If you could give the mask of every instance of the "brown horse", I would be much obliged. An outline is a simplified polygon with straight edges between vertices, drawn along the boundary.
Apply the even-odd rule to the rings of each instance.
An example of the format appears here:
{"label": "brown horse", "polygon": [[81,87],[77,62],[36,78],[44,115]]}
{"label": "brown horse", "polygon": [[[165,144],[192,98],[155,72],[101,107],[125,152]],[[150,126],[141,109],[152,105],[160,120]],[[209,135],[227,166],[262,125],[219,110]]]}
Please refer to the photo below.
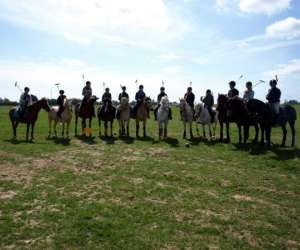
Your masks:
{"label": "brown horse", "polygon": [[143,136],[146,137],[146,127],[148,116],[149,115],[148,112],[151,100],[149,97],[145,97],[139,107],[138,107],[135,119],[136,119],[136,137],[139,137],[140,123],[141,121],[143,124]]}
{"label": "brown horse", "polygon": [[31,125],[31,141],[35,140],[34,139],[34,127],[36,122],[38,118],[38,115],[42,108],[48,112],[50,111],[50,107],[46,98],[41,99],[41,100],[34,103],[30,106],[27,109],[25,113],[22,118],[18,118],[14,116],[15,112],[17,112],[16,108],[14,108],[10,109],[9,114],[13,130],[14,139],[17,139],[17,128],[19,123],[22,123],[27,124],[26,139],[27,142],[29,139],[29,130]]}
{"label": "brown horse", "polygon": [[113,106],[111,101],[105,104],[105,106],[99,108],[97,113],[98,117],[99,132],[99,136],[101,136],[101,121],[105,122],[104,123],[105,137],[109,136],[108,135],[108,123],[110,123],[110,136],[113,137],[113,122],[116,116],[116,108]]}
{"label": "brown horse", "polygon": [[[75,107],[75,136],[76,136],[79,134],[77,133],[78,121],[79,116],[82,120],[82,135],[85,136],[88,134],[90,136],[92,136],[91,125],[92,127],[92,120],[95,114],[94,109],[95,104],[98,98],[96,96],[92,96],[83,106],[80,115],[80,105],[82,104],[77,104]],[[88,119],[89,121],[89,127],[87,128],[86,120]]]}

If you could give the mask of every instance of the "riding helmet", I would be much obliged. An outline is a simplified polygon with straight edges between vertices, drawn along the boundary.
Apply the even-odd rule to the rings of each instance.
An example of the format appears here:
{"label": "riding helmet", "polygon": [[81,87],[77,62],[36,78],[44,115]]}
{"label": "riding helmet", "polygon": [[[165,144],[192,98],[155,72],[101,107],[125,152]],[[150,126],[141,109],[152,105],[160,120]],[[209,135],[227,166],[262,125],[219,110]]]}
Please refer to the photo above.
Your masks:
{"label": "riding helmet", "polygon": [[59,93],[62,95],[65,93],[64,90],[60,90]]}
{"label": "riding helmet", "polygon": [[29,87],[25,87],[24,89],[25,93],[26,91],[30,91]]}
{"label": "riding helmet", "polygon": [[277,85],[277,80],[274,79],[270,81],[270,85]]}
{"label": "riding helmet", "polygon": [[235,81],[231,81],[230,80],[229,85],[235,87],[236,86],[236,82]]}

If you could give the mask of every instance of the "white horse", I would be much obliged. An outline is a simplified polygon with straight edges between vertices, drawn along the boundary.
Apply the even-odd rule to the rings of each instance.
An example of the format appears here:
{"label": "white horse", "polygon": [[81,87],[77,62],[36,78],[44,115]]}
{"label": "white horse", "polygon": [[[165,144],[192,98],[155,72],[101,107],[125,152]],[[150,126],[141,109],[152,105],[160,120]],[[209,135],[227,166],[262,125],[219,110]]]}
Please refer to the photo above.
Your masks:
{"label": "white horse", "polygon": [[[199,137],[199,131],[198,124],[200,124],[202,125],[203,133],[203,137],[206,138],[206,134],[205,125],[207,125],[209,129],[209,133],[210,139],[211,140],[215,138],[216,128],[218,121],[218,117],[216,112],[214,119],[212,120],[211,116],[207,108],[205,108],[203,104],[197,104],[195,107],[195,114],[197,126],[197,133]],[[212,131],[212,124],[213,126],[213,134]]]}
{"label": "white horse", "polygon": [[64,137],[65,133],[65,124],[66,126],[66,131],[67,139],[69,136],[69,126],[71,122],[72,118],[72,111],[71,109],[68,101],[65,97],[63,105],[64,109],[61,115],[61,118],[59,118],[57,114],[58,110],[58,108],[56,107],[51,109],[51,110],[48,115],[49,125],[49,133],[48,137],[51,138],[52,134],[52,121],[54,121],[53,130],[54,128],[54,136],[57,137],[57,133],[56,126],[57,128],[57,123],[62,123],[62,137]]}
{"label": "white horse", "polygon": [[189,124],[190,132],[190,137],[192,140],[193,136],[193,132],[192,128],[193,120],[193,115],[194,117],[193,111],[189,104],[187,103],[185,99],[180,99],[180,104],[179,104],[181,116],[181,118],[183,122],[184,130],[183,137],[185,140],[186,136],[186,129],[187,123]]}
{"label": "white horse", "polygon": [[119,113],[119,119],[118,117],[119,125],[119,136],[125,136],[125,133],[128,137],[130,133],[129,131],[130,117],[130,106],[128,98],[124,97],[122,97],[120,103],[117,108],[117,110]]}
{"label": "white horse", "polygon": [[159,132],[159,138],[162,139],[166,139],[167,137],[168,131],[169,113],[169,100],[167,96],[162,97],[162,98],[160,102],[160,106],[157,113],[157,117]]}

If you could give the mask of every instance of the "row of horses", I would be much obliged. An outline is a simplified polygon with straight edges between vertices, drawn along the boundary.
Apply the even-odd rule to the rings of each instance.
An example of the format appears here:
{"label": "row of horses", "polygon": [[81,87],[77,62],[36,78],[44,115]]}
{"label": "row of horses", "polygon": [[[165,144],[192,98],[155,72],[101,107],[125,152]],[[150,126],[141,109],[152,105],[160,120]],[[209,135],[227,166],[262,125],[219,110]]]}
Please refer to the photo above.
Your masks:
{"label": "row of horses", "polygon": [[[229,98],[225,95],[219,95],[216,109],[216,113],[213,119],[207,109],[201,104],[197,104],[194,111],[187,103],[185,99],[180,99],[179,105],[181,117],[183,124],[183,138],[187,137],[187,126],[189,126],[190,134],[190,138],[194,138],[193,131],[193,123],[197,124],[197,132],[199,136],[198,124],[201,124],[203,128],[203,136],[206,137],[205,125],[209,127],[209,140],[215,139],[216,130],[217,124],[220,124],[220,140],[223,141],[224,137],[224,126],[226,129],[226,136],[225,141],[230,143],[230,123],[235,123],[238,128],[239,143],[247,143],[249,136],[249,130],[252,125],[255,129],[255,136],[253,142],[257,142],[259,138],[259,129],[261,133],[260,143],[266,143],[269,147],[271,144],[271,134],[272,128],[276,125],[281,127],[283,135],[282,142],[282,147],[286,145],[287,130],[286,125],[290,125],[292,137],[292,146],[295,146],[295,135],[296,137],[295,125],[297,118],[296,110],[291,105],[283,105],[280,109],[280,114],[276,124],[274,115],[269,105],[257,99],[253,99],[246,103],[241,98]],[[57,136],[57,124],[62,122],[62,136],[69,136],[69,126],[72,120],[73,113],[72,108],[66,98],[63,111],[60,118],[57,117],[57,109],[49,107],[48,100],[44,98],[27,108],[25,116],[21,119],[16,119],[14,115],[16,111],[16,108],[11,109],[9,113],[15,140],[17,136],[16,131],[19,123],[27,123],[26,140],[29,140],[30,126],[31,128],[31,140],[34,140],[34,127],[38,117],[38,114],[42,108],[48,112],[49,128],[49,137],[52,137],[52,129],[56,138]],[[104,125],[104,136],[113,136],[113,123],[118,112],[117,118],[119,125],[119,136],[130,136],[130,121],[132,117],[131,107],[127,98],[122,98],[118,107],[114,107],[111,102],[107,102],[104,106],[98,108],[97,113],[99,132],[100,137],[102,134],[101,125],[102,121]],[[81,133],[85,136],[92,136],[92,120],[95,116],[94,108],[97,98],[93,95],[80,109],[80,104],[75,105],[75,136],[78,136],[78,121],[80,117],[82,121]],[[168,97],[163,97],[160,104],[157,115],[158,127],[158,134],[160,139],[164,139],[168,137],[169,110],[170,107]],[[136,137],[139,137],[140,123],[142,123],[143,129],[143,136],[146,137],[146,128],[148,117],[148,112],[151,102],[150,98],[145,98],[136,111],[134,118],[136,122]]]}

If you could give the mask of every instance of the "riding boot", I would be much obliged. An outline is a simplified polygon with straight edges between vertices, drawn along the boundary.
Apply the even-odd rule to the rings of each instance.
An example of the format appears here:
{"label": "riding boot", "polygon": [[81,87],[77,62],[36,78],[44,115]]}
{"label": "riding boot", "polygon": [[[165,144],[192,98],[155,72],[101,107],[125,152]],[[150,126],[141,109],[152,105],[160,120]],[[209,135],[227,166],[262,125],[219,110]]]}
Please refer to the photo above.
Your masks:
{"label": "riding boot", "polygon": [[117,110],[116,117],[119,121],[120,118],[120,110]]}
{"label": "riding boot", "polygon": [[169,120],[172,120],[172,111],[170,107],[169,110]]}

